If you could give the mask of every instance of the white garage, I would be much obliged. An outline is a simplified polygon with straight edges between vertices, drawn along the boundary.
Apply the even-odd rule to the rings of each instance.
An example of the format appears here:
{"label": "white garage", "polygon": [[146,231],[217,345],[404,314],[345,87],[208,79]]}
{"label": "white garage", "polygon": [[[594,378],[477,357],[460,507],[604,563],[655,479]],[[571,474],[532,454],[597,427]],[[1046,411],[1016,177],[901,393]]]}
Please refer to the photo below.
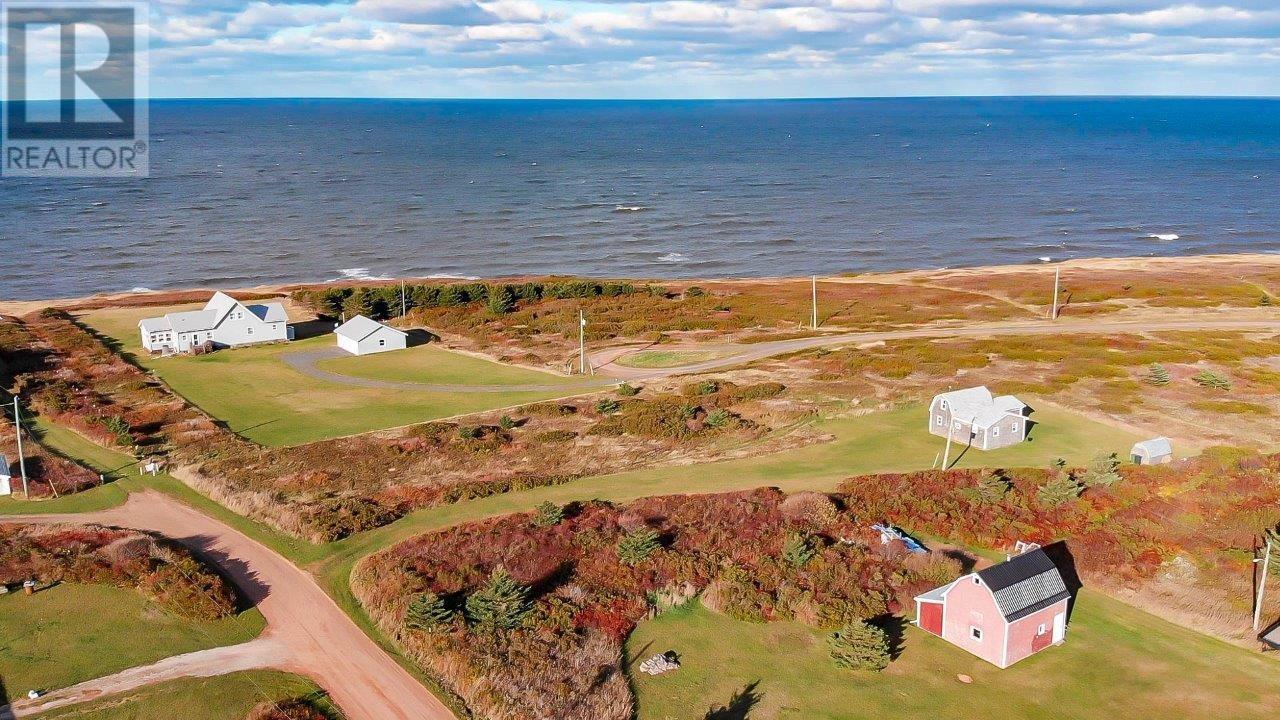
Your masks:
{"label": "white garage", "polygon": [[338,327],[335,331],[338,347],[354,355],[365,355],[407,348],[407,333],[377,322],[362,315],[357,315]]}

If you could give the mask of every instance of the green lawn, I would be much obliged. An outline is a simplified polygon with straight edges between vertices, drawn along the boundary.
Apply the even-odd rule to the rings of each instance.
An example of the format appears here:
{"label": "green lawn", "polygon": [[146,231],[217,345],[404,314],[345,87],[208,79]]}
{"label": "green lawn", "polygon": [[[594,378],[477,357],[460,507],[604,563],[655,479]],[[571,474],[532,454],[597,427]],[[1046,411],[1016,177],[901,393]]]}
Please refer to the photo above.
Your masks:
{"label": "green lawn", "polygon": [[302,697],[313,698],[315,702],[333,717],[339,716],[314,683],[298,676],[272,671],[247,671],[211,678],[196,678],[171,681],[85,705],[78,705],[40,715],[41,720],[241,720],[260,702]]}
{"label": "green lawn", "polygon": [[726,356],[728,352],[681,350],[643,350],[632,354],[623,356],[616,361],[619,365],[638,368],[668,368],[709,361]]}
{"label": "green lawn", "polygon": [[261,633],[266,624],[258,610],[245,611],[238,616],[216,621],[195,621],[175,617],[131,590],[97,585],[64,584],[27,596],[19,592],[0,597],[0,677],[11,693],[23,693],[31,689],[57,689],[178,654],[249,641]]}
{"label": "green lawn", "polygon": [[[1280,662],[1182,628],[1097,593],[1083,592],[1064,645],[1046,650],[1003,671],[911,626],[907,630],[902,655],[880,674],[839,670],[829,661],[823,633],[797,623],[752,624],[716,614],[695,603],[639,625],[626,644],[632,664],[669,649],[679,653],[682,669],[656,678],[632,669],[640,720],[702,720],[711,707],[725,707],[737,695],[744,714],[723,714],[724,718],[821,720],[962,718],[1084,720],[1111,718],[1230,718],[1237,720],[1275,717],[1275,687],[1280,678]],[[972,685],[958,682],[958,673],[973,677]]]}
{"label": "green lawn", "polygon": [[82,316],[82,321],[118,342],[136,362],[160,376],[172,389],[250,440],[271,446],[292,445],[543,400],[588,391],[588,386],[577,380],[509,366],[429,346],[362,358],[345,358],[329,361],[325,368],[335,372],[355,371],[364,377],[444,384],[493,385],[537,384],[558,386],[551,390],[496,392],[445,392],[359,387],[316,379],[294,370],[281,359],[285,353],[329,347],[334,343],[332,336],[321,336],[297,342],[225,350],[208,355],[153,358],[141,352],[136,324],[138,319],[178,308],[130,308],[93,311]]}

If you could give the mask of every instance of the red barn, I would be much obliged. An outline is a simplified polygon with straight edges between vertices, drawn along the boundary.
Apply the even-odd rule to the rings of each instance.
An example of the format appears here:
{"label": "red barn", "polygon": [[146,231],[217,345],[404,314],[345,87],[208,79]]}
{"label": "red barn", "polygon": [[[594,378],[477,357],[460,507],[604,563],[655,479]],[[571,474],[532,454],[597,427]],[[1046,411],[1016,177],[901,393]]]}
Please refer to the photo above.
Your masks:
{"label": "red barn", "polygon": [[1042,549],[1036,547],[1012,559],[983,569],[916,597],[917,625],[999,667],[1004,668],[1052,644],[1061,643],[1065,637],[1068,602],[1071,596],[1057,567]]}

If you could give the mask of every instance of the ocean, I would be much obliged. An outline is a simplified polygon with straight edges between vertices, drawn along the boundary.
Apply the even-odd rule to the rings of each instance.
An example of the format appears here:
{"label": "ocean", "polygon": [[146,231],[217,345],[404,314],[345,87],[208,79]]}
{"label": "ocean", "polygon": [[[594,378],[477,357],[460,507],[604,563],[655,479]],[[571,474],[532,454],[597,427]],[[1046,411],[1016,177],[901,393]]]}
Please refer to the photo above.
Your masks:
{"label": "ocean", "polygon": [[1280,101],[1261,99],[1085,98],[942,98],[763,101],[526,101],[262,100],[154,101],[151,110],[151,177],[117,180],[0,178],[0,298],[35,299],[111,291],[388,277],[477,277],[531,273],[642,277],[798,275],[1042,261],[1095,256],[1164,255],[1280,251]]}

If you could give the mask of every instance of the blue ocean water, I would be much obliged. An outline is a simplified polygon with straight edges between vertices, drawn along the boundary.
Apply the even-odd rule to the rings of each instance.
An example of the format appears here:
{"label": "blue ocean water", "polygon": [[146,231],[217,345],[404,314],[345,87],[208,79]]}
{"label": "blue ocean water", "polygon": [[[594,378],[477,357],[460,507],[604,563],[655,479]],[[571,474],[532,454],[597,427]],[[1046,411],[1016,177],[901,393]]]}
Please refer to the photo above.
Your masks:
{"label": "blue ocean water", "polygon": [[0,298],[23,299],[124,290],[385,276],[487,276],[522,273],[565,273],[635,277],[748,276],[974,265],[1078,257],[1280,250],[1280,101],[1263,99],[955,98],[712,102],[289,100],[155,101],[151,111],[151,177],[112,181],[0,179]]}

